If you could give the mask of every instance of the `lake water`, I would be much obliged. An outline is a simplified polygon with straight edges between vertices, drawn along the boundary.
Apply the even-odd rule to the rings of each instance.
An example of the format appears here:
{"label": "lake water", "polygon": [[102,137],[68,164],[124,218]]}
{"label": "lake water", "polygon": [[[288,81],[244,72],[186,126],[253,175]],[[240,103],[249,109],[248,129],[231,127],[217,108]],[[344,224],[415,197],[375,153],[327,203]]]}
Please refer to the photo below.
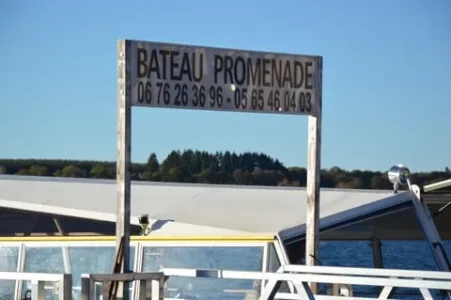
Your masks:
{"label": "lake water", "polygon": [[[437,270],[435,263],[430,250],[426,242],[422,241],[382,241],[382,248],[384,268],[415,270],[426,270],[433,271]],[[322,242],[320,248],[320,259],[323,265],[336,266],[363,267],[373,267],[371,243],[367,242]],[[409,289],[401,289],[393,296],[397,298],[408,299],[421,299],[419,292]],[[375,296],[375,288],[356,287],[353,293]],[[448,258],[451,258],[451,242],[445,242],[445,247],[447,252]]]}

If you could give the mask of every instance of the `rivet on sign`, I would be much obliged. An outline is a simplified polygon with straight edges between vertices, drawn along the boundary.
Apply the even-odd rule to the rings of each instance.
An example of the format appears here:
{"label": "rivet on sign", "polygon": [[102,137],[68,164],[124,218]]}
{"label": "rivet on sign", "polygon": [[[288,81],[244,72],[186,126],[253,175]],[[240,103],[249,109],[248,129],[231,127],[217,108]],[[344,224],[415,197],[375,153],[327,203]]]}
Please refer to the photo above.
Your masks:
{"label": "rivet on sign", "polygon": [[124,57],[125,55],[124,51],[123,53],[122,51],[120,54],[121,57]]}

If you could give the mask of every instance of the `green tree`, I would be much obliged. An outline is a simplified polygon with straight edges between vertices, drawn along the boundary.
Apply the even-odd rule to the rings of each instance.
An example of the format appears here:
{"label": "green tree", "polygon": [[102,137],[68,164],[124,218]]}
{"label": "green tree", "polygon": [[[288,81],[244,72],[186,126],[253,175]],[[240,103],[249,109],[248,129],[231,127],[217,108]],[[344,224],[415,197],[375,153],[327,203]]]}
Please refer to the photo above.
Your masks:
{"label": "green tree", "polygon": [[178,167],[172,167],[174,168],[170,168],[166,173],[165,171],[162,175],[162,179],[163,181],[172,182],[181,182],[182,178],[181,173],[182,175],[180,168]]}
{"label": "green tree", "polygon": [[371,189],[380,189],[382,186],[382,177],[378,174],[374,174],[371,180]]}
{"label": "green tree", "polygon": [[105,166],[101,164],[96,164],[90,171],[90,177],[95,178],[106,178],[107,176]]}
{"label": "green tree", "polygon": [[160,166],[159,162],[155,153],[151,153],[148,158],[146,166],[146,170],[152,173],[155,172],[156,172],[159,170]]}
{"label": "green tree", "polygon": [[84,173],[81,169],[76,166],[72,165],[68,165],[62,169],[61,174],[62,177],[84,177]]}
{"label": "green tree", "polygon": [[28,169],[22,168],[24,169],[21,169],[15,174],[19,175],[23,175],[28,176],[29,174],[29,173]]}
{"label": "green tree", "polygon": [[49,172],[47,167],[46,166],[34,165],[33,165],[29,168],[28,173],[29,175],[36,176],[47,176]]}
{"label": "green tree", "polygon": [[170,153],[162,163],[161,166],[162,170],[167,172],[168,171],[173,168],[178,168],[180,165],[180,151],[171,151]]}
{"label": "green tree", "polygon": [[354,178],[353,179],[351,184],[351,188],[358,189],[362,189],[364,187],[362,178],[356,177]]}
{"label": "green tree", "polygon": [[[220,151],[213,153],[197,150],[187,149],[182,151],[176,150],[170,152],[166,158],[159,162],[154,152],[150,153],[146,163],[132,163],[130,167],[131,180],[186,182],[225,184],[283,186],[306,186],[307,174],[305,167],[294,167],[286,168],[280,161],[262,153],[253,152],[237,153],[229,151]],[[84,177],[116,179],[116,162],[73,160],[12,159],[0,159],[0,173],[23,175],[67,177]],[[336,166],[329,169],[321,169],[321,186],[330,188],[391,189],[392,185],[388,180],[386,173],[376,172],[368,170],[347,170]],[[451,170],[447,167],[440,171],[411,173],[412,182],[421,186],[430,183],[451,178]]]}

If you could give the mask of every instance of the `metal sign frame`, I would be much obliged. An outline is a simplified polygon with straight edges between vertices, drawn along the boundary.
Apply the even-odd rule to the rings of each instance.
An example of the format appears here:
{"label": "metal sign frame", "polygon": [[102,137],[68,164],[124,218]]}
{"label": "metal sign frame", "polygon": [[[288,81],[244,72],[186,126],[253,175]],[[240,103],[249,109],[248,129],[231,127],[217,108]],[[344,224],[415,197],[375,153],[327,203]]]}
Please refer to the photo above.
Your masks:
{"label": "metal sign frame", "polygon": [[[125,247],[122,256],[122,263],[121,272],[127,272],[129,268],[130,221],[131,215],[130,205],[131,187],[130,167],[131,161],[131,138],[132,134],[131,121],[132,115],[131,110],[133,106],[161,107],[160,102],[147,106],[145,101],[136,102],[132,98],[136,93],[133,89],[138,71],[134,63],[139,63],[139,53],[133,53],[133,50],[141,49],[137,45],[148,48],[153,47],[157,48],[166,47],[173,49],[182,49],[196,53],[200,52],[207,56],[212,53],[223,53],[233,55],[247,55],[247,59],[260,55],[264,61],[267,57],[281,57],[287,61],[312,60],[315,64],[313,94],[311,111],[304,111],[301,102],[301,95],[290,111],[290,105],[285,105],[283,110],[281,105],[272,112],[267,106],[259,106],[256,99],[252,109],[233,109],[229,95],[234,95],[228,90],[221,98],[225,104],[223,109],[217,107],[203,108],[213,110],[250,112],[286,114],[297,114],[308,115],[308,149],[307,182],[306,191],[307,195],[306,242],[306,265],[314,265],[318,252],[319,238],[320,177],[321,155],[322,90],[322,74],[323,64],[321,56],[306,56],[276,53],[202,47],[127,40],[119,40],[117,46],[117,58],[118,62],[117,79],[117,168],[116,172],[117,184],[117,212],[116,229],[117,249],[123,237]],[[270,96],[268,89],[263,88],[262,95]],[[204,80],[211,81],[211,73]],[[147,105],[151,102],[151,95],[149,95]],[[188,107],[179,108],[200,109],[197,107]],[[234,104],[239,108],[242,102]],[[149,87],[149,93],[153,91],[153,87]],[[124,288],[124,293],[128,293],[128,289]],[[233,83],[230,88],[235,91]],[[177,108],[173,105],[165,107]]]}

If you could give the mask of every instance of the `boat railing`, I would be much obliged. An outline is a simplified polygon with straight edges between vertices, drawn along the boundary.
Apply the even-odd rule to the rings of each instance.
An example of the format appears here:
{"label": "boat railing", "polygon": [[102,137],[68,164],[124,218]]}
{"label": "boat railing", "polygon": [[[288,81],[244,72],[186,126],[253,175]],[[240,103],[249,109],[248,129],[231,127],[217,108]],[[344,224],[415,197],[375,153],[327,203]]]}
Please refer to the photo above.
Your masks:
{"label": "boat railing", "polygon": [[[176,277],[230,279],[255,281],[261,281],[263,287],[258,291],[249,292],[245,295],[246,299],[343,299],[372,299],[368,297],[362,298],[354,297],[352,287],[357,286],[379,287],[379,292],[373,299],[391,299],[396,288],[403,288],[418,289],[423,299],[433,299],[433,290],[439,291],[444,299],[451,299],[451,272],[363,268],[291,265],[283,265],[275,272],[262,272],[208,269],[162,268],[159,272],[149,273],[103,274],[82,274],[80,299],[85,300],[102,298],[109,299],[111,295],[111,282],[130,282],[135,281],[132,294],[134,299],[150,299],[157,300],[168,299],[164,289],[167,279]],[[14,299],[45,299],[51,288],[53,295],[58,295],[58,299],[65,300],[71,300],[73,296],[72,274],[55,274],[8,272],[0,272],[0,280],[16,281]],[[317,283],[326,284],[333,288],[325,295],[312,293],[309,283]],[[31,281],[32,287],[29,294],[25,293],[25,298],[21,295],[18,282]],[[284,282],[287,282],[288,289],[279,289]]]}
{"label": "boat railing", "polygon": [[[418,289],[424,299],[433,299],[431,291],[438,290],[447,299],[451,299],[451,273],[447,272],[423,271],[365,268],[334,267],[293,265],[282,265],[277,272],[258,272],[223,270],[188,269],[176,268],[166,268],[159,270],[167,276],[172,277],[176,276],[187,277],[207,278],[261,280],[266,282],[258,299],[265,300],[274,298],[279,299],[338,299],[362,299],[353,296],[352,285],[381,287],[380,292],[375,299],[390,299],[396,288],[403,288]],[[313,295],[309,283],[323,283],[338,287],[333,295]],[[294,289],[289,293],[277,292],[282,282],[288,282],[293,284]]]}
{"label": "boat railing", "polygon": [[[124,288],[129,289],[128,285],[120,287],[114,283],[130,283],[135,282],[135,291],[131,291],[127,297],[128,298],[140,299],[163,300],[164,299],[164,289],[165,281],[169,278],[161,272],[141,272],[137,273],[122,273],[100,274],[83,274],[81,280],[81,300],[102,299],[116,299],[117,295],[121,295],[119,298],[122,298],[122,292],[119,290]],[[101,288],[101,293],[96,298],[96,288],[100,286]]]}
{"label": "boat railing", "polygon": [[[47,290],[52,290],[51,293],[58,296],[59,300],[72,300],[72,274],[60,274],[38,273],[12,272],[0,272],[0,281],[16,281],[14,295],[11,295],[13,299],[21,299],[25,300],[34,299],[46,299]],[[31,281],[31,289],[24,292],[22,296],[20,283],[24,281]],[[8,297],[0,297],[3,299]]]}

